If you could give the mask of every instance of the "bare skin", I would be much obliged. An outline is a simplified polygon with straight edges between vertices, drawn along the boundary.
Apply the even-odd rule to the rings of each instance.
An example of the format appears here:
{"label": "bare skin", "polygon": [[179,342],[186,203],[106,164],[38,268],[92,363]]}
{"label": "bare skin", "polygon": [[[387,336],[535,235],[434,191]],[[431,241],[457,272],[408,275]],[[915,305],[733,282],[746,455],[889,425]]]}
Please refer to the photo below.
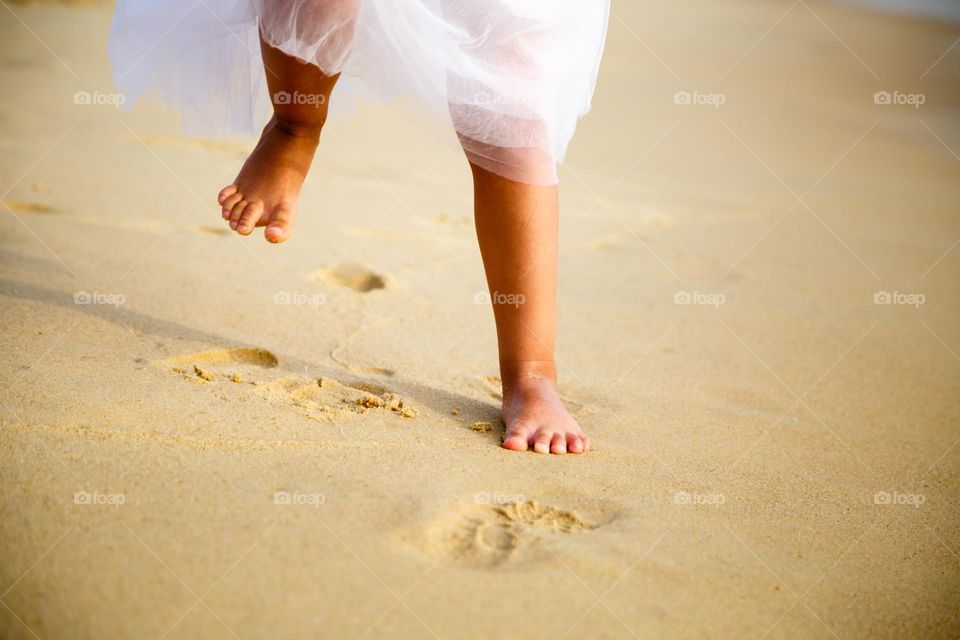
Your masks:
{"label": "bare skin", "polygon": [[591,449],[590,441],[564,406],[557,390],[557,374],[553,356],[556,331],[556,296],[559,206],[557,185],[540,186],[515,182],[471,164],[474,184],[475,223],[496,322],[503,394],[503,416],[506,427],[503,447],[523,452],[530,448],[539,453],[580,453]]}
{"label": "bare skin", "polygon": [[338,76],[326,76],[314,65],[303,63],[260,41],[269,90],[274,102],[274,115],[264,129],[258,144],[246,161],[234,182],[222,189],[218,196],[223,218],[229,222],[230,228],[242,235],[249,235],[257,226],[265,226],[265,238],[272,243],[283,242],[289,238],[303,182],[310,168],[328,110],[329,99]]}
{"label": "bare skin", "polygon": [[[503,416],[506,426],[503,447],[510,450],[560,454],[586,452],[592,446],[564,405],[557,390],[557,374],[553,356],[556,328],[558,199],[557,186],[540,186],[512,181],[472,164],[476,228],[496,321],[503,393]],[[292,98],[288,101],[273,100],[275,113],[234,182],[223,189],[218,197],[224,219],[241,235],[249,235],[256,226],[265,226],[266,240],[276,244],[289,238],[301,188],[312,161],[326,117],[329,99],[338,76],[324,76],[315,65],[304,64],[261,42],[270,95],[285,93]],[[315,96],[298,102],[295,96]]]}

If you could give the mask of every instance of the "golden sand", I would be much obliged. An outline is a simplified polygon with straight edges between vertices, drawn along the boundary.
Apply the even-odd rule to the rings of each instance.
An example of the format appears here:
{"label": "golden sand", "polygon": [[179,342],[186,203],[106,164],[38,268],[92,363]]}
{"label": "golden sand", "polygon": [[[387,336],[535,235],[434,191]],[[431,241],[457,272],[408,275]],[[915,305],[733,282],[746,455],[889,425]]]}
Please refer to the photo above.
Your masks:
{"label": "golden sand", "polygon": [[[559,360],[564,398],[597,447],[590,455],[556,457],[502,450],[495,334],[473,230],[469,172],[452,135],[438,140],[416,126],[404,108],[370,107],[327,125],[291,240],[282,247],[224,232],[214,196],[236,173],[250,141],[183,140],[174,117],[148,105],[126,114],[108,106],[73,104],[74,92],[111,91],[105,48],[111,13],[105,3],[16,2],[4,11],[0,100],[2,367],[3,410],[0,425],[0,638],[84,638],[956,638],[960,633],[960,430],[960,247],[960,46],[960,27],[807,3],[726,2],[616,2],[598,93],[562,168]],[[873,102],[883,92],[925,96],[922,107]]]}

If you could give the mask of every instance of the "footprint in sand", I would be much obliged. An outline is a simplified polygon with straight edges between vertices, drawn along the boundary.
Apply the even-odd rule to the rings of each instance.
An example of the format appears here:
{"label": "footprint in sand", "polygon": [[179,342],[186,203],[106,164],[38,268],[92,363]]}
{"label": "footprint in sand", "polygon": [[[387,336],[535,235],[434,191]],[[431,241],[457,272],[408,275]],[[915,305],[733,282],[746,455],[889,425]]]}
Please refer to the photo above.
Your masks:
{"label": "footprint in sand", "polygon": [[379,289],[384,289],[387,285],[387,278],[361,265],[346,263],[333,265],[316,271],[309,275],[311,280],[331,283],[364,293]]}
{"label": "footprint in sand", "polygon": [[388,368],[372,366],[368,366],[363,368],[364,371],[377,375],[382,376],[392,377],[396,374],[395,370]]}
{"label": "footprint in sand", "polygon": [[173,366],[188,364],[201,363],[212,365],[227,365],[231,364],[254,365],[267,368],[276,367],[279,363],[278,358],[268,350],[256,348],[224,348],[192,353],[168,358],[165,362]]}
{"label": "footprint in sand", "polygon": [[162,363],[168,366],[175,372],[183,375],[195,382],[212,382],[221,376],[237,383],[244,381],[244,373],[248,373],[250,369],[267,369],[276,367],[279,362],[275,355],[265,349],[249,348],[226,348],[190,353],[165,359]]}
{"label": "footprint in sand", "polygon": [[279,359],[266,349],[248,348],[226,348],[190,353],[166,359],[161,363],[191,382],[205,384],[225,382],[248,385],[257,396],[270,403],[291,408],[304,417],[326,421],[350,413],[358,414],[373,410],[392,412],[404,418],[415,418],[418,412],[399,395],[380,385],[362,382],[348,384],[326,377],[318,378],[278,377],[270,371],[278,367]]}
{"label": "footprint in sand", "polygon": [[416,418],[417,412],[401,396],[377,385],[370,385],[362,383],[345,384],[328,377],[317,379],[283,378],[267,383],[257,385],[257,392],[264,398],[274,403],[291,405],[297,408],[300,414],[311,419],[323,421],[332,420],[350,413],[361,414],[371,410],[388,411],[405,418]]}
{"label": "footprint in sand", "polygon": [[454,563],[476,567],[494,567],[507,562],[519,562],[537,555],[536,550],[554,538],[597,528],[594,524],[583,519],[573,512],[555,508],[532,501],[520,501],[497,505],[469,505],[451,515],[434,522],[426,531],[424,549],[428,554]]}
{"label": "footprint in sand", "polygon": [[223,236],[227,236],[232,234],[231,230],[225,227],[205,226],[197,226],[193,229],[200,233]]}
{"label": "footprint in sand", "polygon": [[9,209],[19,213],[40,214],[47,214],[58,213],[57,209],[41,203],[34,202],[12,201],[4,201],[3,205]]}

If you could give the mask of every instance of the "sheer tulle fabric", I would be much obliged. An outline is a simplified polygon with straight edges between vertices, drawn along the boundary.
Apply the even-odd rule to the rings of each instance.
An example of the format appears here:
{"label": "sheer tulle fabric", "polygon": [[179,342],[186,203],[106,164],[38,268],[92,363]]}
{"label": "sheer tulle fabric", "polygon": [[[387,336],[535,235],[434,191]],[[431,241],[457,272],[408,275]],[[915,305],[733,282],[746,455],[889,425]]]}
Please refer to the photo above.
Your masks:
{"label": "sheer tulle fabric", "polygon": [[258,132],[269,117],[271,106],[260,55],[259,34],[271,45],[303,61],[317,65],[327,75],[342,73],[330,106],[331,118],[360,99],[382,101],[411,95],[427,112],[452,122],[471,162],[516,181],[540,184],[556,183],[556,164],[561,162],[580,116],[589,110],[606,32],[610,0],[117,0],[110,42],[111,67],[118,89],[126,95],[128,107],[141,97],[157,99],[180,111],[187,134],[211,136]]}

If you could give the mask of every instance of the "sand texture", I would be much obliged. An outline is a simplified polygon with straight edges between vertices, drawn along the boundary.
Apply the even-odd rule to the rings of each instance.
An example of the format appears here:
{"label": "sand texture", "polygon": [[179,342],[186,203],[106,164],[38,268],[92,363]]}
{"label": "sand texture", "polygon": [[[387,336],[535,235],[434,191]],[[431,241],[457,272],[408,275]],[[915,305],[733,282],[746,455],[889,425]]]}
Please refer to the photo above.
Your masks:
{"label": "sand texture", "polygon": [[[587,456],[546,456],[503,451],[495,334],[473,228],[469,172],[454,137],[423,128],[406,106],[368,106],[326,128],[290,242],[278,247],[226,232],[214,196],[236,174],[251,140],[184,140],[175,117],[150,104],[124,114],[108,104],[76,104],[74,94],[112,91],[105,49],[111,8],[103,2],[15,2],[0,9],[0,303],[3,317],[0,344],[0,638],[462,638],[957,638],[960,634],[960,59],[960,27],[811,2],[616,2],[597,95],[560,171],[562,208],[558,356],[564,397],[597,448]],[[895,101],[922,93],[920,106]],[[873,101],[884,90],[894,104]]]}

